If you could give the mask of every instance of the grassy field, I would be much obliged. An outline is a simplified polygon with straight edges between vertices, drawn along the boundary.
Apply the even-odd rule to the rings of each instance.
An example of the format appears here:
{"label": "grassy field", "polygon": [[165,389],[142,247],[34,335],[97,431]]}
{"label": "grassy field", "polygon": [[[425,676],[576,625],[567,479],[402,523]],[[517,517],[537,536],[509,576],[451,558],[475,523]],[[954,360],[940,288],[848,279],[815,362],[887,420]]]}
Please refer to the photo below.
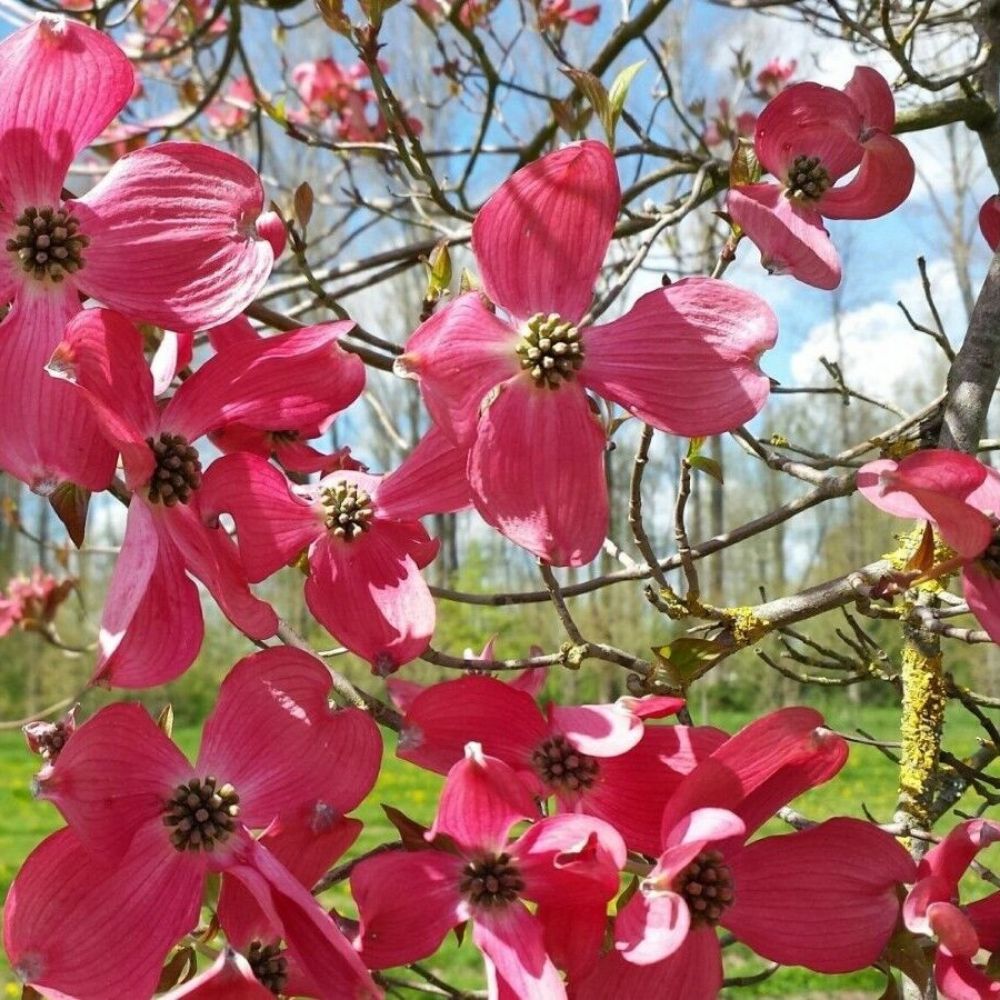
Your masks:
{"label": "grassy field", "polygon": [[[5,892],[24,856],[48,833],[62,825],[54,806],[32,800],[30,785],[37,761],[25,750],[19,734],[0,731],[0,888]],[[820,820],[837,815],[864,816],[863,807],[882,822],[890,819],[896,798],[895,766],[874,748],[854,746],[847,766],[835,781],[800,798],[795,806],[808,817]],[[396,837],[378,804],[390,803],[419,821],[429,823],[433,816],[441,779],[396,760],[391,740],[387,745],[384,766],[375,792],[356,813],[367,825],[349,858]],[[726,997],[845,998],[880,997],[885,979],[873,971],[838,977],[820,977],[801,969],[784,969],[763,983],[726,992]],[[481,960],[470,940],[459,947],[452,937],[443,950],[422,965],[456,985],[469,989],[482,988]],[[895,739],[896,716],[892,710],[845,706],[828,720],[831,726],[849,734],[859,727],[883,739]],[[946,745],[956,753],[966,755],[975,749],[978,731],[965,714],[949,717]],[[738,945],[726,949],[726,975],[747,976],[763,968],[765,964]],[[733,732],[748,719],[733,713],[721,713],[712,717],[712,723]],[[10,980],[8,968],[0,959],[0,981],[4,986],[3,997],[18,997],[21,991]],[[175,736],[188,753],[195,751],[199,734],[194,730],[180,730]],[[330,901],[346,912],[351,904],[344,890],[332,892]],[[773,820],[764,833],[784,833],[788,828]],[[416,983],[413,973],[404,970],[397,978]]]}

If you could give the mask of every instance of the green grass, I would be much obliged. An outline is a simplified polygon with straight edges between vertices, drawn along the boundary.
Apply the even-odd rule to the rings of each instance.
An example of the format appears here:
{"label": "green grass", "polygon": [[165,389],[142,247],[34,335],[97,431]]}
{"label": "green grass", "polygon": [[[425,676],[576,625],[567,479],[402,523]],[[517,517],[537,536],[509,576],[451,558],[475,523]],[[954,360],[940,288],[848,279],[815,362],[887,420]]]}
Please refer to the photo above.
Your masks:
{"label": "green grass", "polygon": [[[4,893],[23,859],[45,835],[61,826],[61,819],[51,805],[33,800],[29,786],[38,761],[25,750],[19,734],[0,731],[0,886]],[[863,806],[880,821],[890,820],[896,799],[896,772],[893,763],[872,747],[854,746],[847,765],[835,780],[802,796],[794,806],[810,818],[820,820],[838,815],[864,816]],[[442,779],[396,760],[390,739],[377,788],[355,814],[365,822],[365,830],[347,857],[354,857],[386,841],[396,840],[395,832],[378,803],[389,803],[421,823],[431,823]],[[885,979],[873,971],[838,977],[820,977],[803,969],[783,969],[763,983],[726,992],[726,997],[880,997]],[[452,936],[444,948],[422,965],[458,986],[471,989],[483,988],[481,958],[469,939],[459,947]],[[828,716],[829,725],[850,734],[857,726],[885,739],[895,739],[896,715],[892,709],[842,706]],[[963,757],[975,749],[979,731],[967,715],[949,716],[945,745]],[[746,976],[763,968],[766,964],[738,945],[725,949],[727,976]],[[729,712],[713,714],[712,723],[732,732],[746,722],[749,716]],[[351,900],[343,886],[330,892],[328,902],[353,916]],[[198,730],[182,729],[174,735],[188,754],[197,748]],[[17,997],[20,991],[11,983],[8,968],[0,959],[0,983],[6,987],[3,997]],[[786,833],[788,828],[777,819],[764,828],[764,834]],[[414,983],[415,974],[403,971],[398,977]]]}

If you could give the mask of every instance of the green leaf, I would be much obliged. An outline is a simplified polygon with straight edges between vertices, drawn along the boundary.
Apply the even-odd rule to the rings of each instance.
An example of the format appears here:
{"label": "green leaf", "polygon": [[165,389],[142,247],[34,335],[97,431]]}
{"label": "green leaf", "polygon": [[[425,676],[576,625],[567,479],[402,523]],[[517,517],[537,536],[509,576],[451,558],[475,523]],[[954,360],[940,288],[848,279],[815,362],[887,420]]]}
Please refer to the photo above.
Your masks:
{"label": "green leaf", "polygon": [[616,126],[624,107],[630,87],[635,77],[646,61],[642,60],[623,68],[617,75],[608,92],[608,101],[610,117],[610,139],[613,139]]}
{"label": "green leaf", "polygon": [[684,689],[722,655],[722,647],[715,641],[701,638],[682,636],[661,647],[653,647],[653,652],[666,669],[672,683]]}
{"label": "green leaf", "polygon": [[[572,81],[588,103],[593,111],[601,122],[607,137],[608,144],[613,146],[614,128],[608,93],[603,84],[597,77],[587,71],[573,68],[562,70]],[[578,115],[575,123],[577,131],[581,131],[584,124]]]}
{"label": "green leaf", "polygon": [[438,242],[425,262],[429,272],[425,301],[435,302],[449,289],[452,279],[452,267],[447,238]]}
{"label": "green leaf", "polygon": [[757,183],[761,179],[762,169],[751,140],[740,137],[730,162],[730,187],[738,187]]}
{"label": "green leaf", "polygon": [[697,455],[687,461],[692,468],[705,473],[721,484],[724,482],[721,466],[717,461],[706,456]]}
{"label": "green leaf", "polygon": [[686,456],[689,461],[699,455],[702,447],[706,439],[705,437],[695,437],[690,439],[687,454]]}

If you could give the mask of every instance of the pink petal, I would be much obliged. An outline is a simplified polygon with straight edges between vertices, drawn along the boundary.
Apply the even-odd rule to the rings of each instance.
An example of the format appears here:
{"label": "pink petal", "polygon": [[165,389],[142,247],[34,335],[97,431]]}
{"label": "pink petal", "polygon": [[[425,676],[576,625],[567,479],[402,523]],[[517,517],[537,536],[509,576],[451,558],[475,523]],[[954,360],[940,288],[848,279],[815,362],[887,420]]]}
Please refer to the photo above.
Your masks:
{"label": "pink petal", "polygon": [[986,477],[982,484],[971,492],[966,498],[969,504],[982,512],[994,517],[1000,516],[1000,475],[990,467],[985,467]]}
{"label": "pink petal", "polygon": [[200,649],[204,631],[200,599],[195,585],[186,574],[183,560],[164,529],[161,518],[155,517],[146,503],[137,497],[130,502],[125,536],[112,575],[103,609],[99,637],[99,654],[91,683],[126,688],[146,688],[169,682],[185,671],[194,661]]}
{"label": "pink petal", "polygon": [[950,901],[957,893],[957,886],[938,876],[919,877],[904,900],[902,912],[904,925],[916,934],[933,935],[928,916],[928,912],[932,904]]}
{"label": "pink petal", "polygon": [[772,184],[755,184],[731,188],[727,195],[726,207],[729,214],[761,252],[761,264],[769,273],[788,274],[809,285],[828,290],[836,288],[842,278],[839,258],[817,211],[803,207],[786,197],[780,188]]}
{"label": "pink petal", "polygon": [[536,313],[557,314],[573,324],[583,316],[591,301],[596,280],[609,245],[619,207],[620,191],[614,158],[605,144],[587,139],[548,154],[513,174],[482,207],[472,227],[472,247],[488,297],[518,320],[524,320]]}
{"label": "pink petal", "polygon": [[[180,750],[166,737],[141,705],[118,703],[103,709],[72,733],[54,764],[42,770],[37,781],[37,797],[54,802],[83,845],[111,861],[123,854],[138,830],[151,820],[162,828],[161,818],[166,803],[176,786],[190,777],[192,768]],[[161,854],[168,857],[174,850],[164,833]]]}
{"label": "pink petal", "polygon": [[970,609],[980,624],[986,631],[994,642],[1000,642],[1000,579],[980,562],[965,564],[962,575],[963,592]]}
{"label": "pink petal", "polygon": [[991,251],[995,251],[1000,244],[1000,195],[993,195],[986,200],[981,207],[978,218],[980,230]]}
{"label": "pink petal", "polygon": [[855,69],[850,81],[843,88],[844,92],[856,106],[861,115],[863,129],[875,128],[887,132],[891,132],[895,122],[895,105],[893,95],[888,83],[880,73],[870,67],[860,66]]}
{"label": "pink petal", "polygon": [[791,161],[800,156],[817,157],[832,178],[837,179],[855,167],[861,159],[862,151],[858,139],[862,126],[860,110],[848,96],[841,91],[810,82],[791,85],[769,102],[757,120],[754,143],[757,154],[764,167],[784,183]]}
{"label": "pink petal", "polygon": [[909,152],[900,140],[886,133],[877,132],[864,142],[864,154],[857,174],[845,185],[830,189],[816,202],[815,207],[825,217],[835,219],[872,219],[891,212],[905,201],[912,188],[915,176],[915,165]]}
{"label": "pink petal", "polygon": [[260,336],[246,316],[241,314],[225,322],[215,326],[206,331],[208,340],[215,352],[222,351],[228,347],[240,344],[256,338]]}
{"label": "pink petal", "polygon": [[172,851],[165,856],[153,846],[163,838],[162,823],[148,823],[137,836],[130,851],[115,866],[100,865],[69,829],[60,830],[43,841],[26,860],[9,891],[4,912],[4,944],[15,974],[49,996],[93,1000],[105,1000],[109,997],[150,996],[155,989],[166,954],[198,922],[203,872],[187,855]]}
{"label": "pink petal", "polygon": [[[465,860],[450,853],[428,850],[412,852],[400,851],[364,859],[353,869],[350,880],[352,894],[359,910],[361,925],[360,936],[362,957],[370,968],[381,969],[417,961],[434,953],[450,929],[468,917],[467,907],[458,892]],[[413,891],[399,892],[399,886],[408,886]]]}
{"label": "pink petal", "polygon": [[974,958],[980,949],[980,943],[973,924],[959,907],[949,902],[935,902],[928,909],[928,923],[931,934],[937,937],[941,947],[953,955],[969,959]]}
{"label": "pink petal", "polygon": [[586,565],[599,551],[608,527],[608,502],[604,468],[605,433],[582,389],[574,382],[553,390],[537,387],[526,374],[504,384],[480,422],[478,436],[471,452],[469,475],[477,509],[483,518],[511,540],[552,565]]}
{"label": "pink petal", "polygon": [[565,988],[557,970],[545,951],[541,925],[535,916],[529,913],[522,903],[516,901],[504,907],[491,909],[477,913],[473,928],[473,940],[494,967],[500,991],[509,990],[508,996],[524,1000],[557,1000],[566,996]]}
{"label": "pink petal", "polygon": [[48,366],[49,373],[75,385],[92,410],[104,437],[122,453],[127,485],[135,491],[147,483],[155,466],[154,457],[146,439],[158,433],[159,417],[154,400],[152,376],[143,356],[140,332],[124,317],[108,309],[90,309],[78,313],[66,328],[65,337],[56,349]]}
{"label": "pink petal", "polygon": [[97,491],[105,488],[113,477],[116,455],[113,447],[102,436],[90,407],[76,389],[51,379],[44,369],[70,318],[80,309],[74,287],[64,286],[57,291],[39,291],[25,283],[0,326],[0,434],[0,467],[42,493],[67,480]]}
{"label": "pink petal", "polygon": [[456,680],[433,685],[417,695],[407,708],[396,756],[443,775],[464,756],[464,746],[473,739],[481,744],[485,753],[502,760],[517,770],[527,768],[533,751],[546,740],[547,727],[538,708],[530,696],[492,677],[466,676]]}
{"label": "pink petal", "polygon": [[133,93],[135,75],[129,62],[113,39],[80,23],[62,18],[42,17],[6,38],[0,47],[0,91],[4,96],[0,117],[0,176],[8,189],[4,206],[16,214],[29,205],[58,207],[62,186],[72,160],[105,129]]}
{"label": "pink petal", "polygon": [[244,957],[227,947],[219,955],[215,962],[203,972],[179,987],[163,995],[163,1000],[180,1000],[184,998],[195,998],[199,1000],[273,1000],[274,994],[256,979],[250,966]]}
{"label": "pink petal", "polygon": [[388,518],[401,521],[416,520],[428,514],[450,513],[468,508],[472,503],[471,492],[466,472],[468,449],[456,446],[437,426],[432,426],[398,468],[384,477],[378,486],[375,499],[379,510]]}
{"label": "pink petal", "polygon": [[339,641],[371,664],[374,671],[384,676],[424,653],[436,624],[434,602],[412,554],[417,525],[397,524],[376,518],[371,530],[350,542],[330,536],[322,538],[313,548],[309,556],[310,573],[305,589],[306,601],[313,614]]}
{"label": "pink petal", "polygon": [[418,380],[424,401],[433,420],[450,437],[458,443],[468,445],[474,440],[483,400],[493,388],[516,374],[521,369],[515,349],[519,339],[517,332],[488,309],[478,293],[467,293],[438,311],[417,329],[407,342],[405,352],[395,363],[396,374]]}
{"label": "pink petal", "polygon": [[943,881],[950,889],[948,895],[939,898],[946,898],[957,892],[958,885],[966,870],[979,852],[992,843],[1000,841],[1000,823],[987,820],[971,820],[959,824],[938,844],[931,848],[921,861],[919,874],[921,879],[932,876]]}
{"label": "pink petal", "polygon": [[935,980],[941,995],[949,1000],[987,1000],[1000,996],[1000,980],[993,979],[976,966],[967,958],[956,958],[943,949],[939,949],[935,961]]}
{"label": "pink petal", "polygon": [[871,824],[852,819],[834,819],[807,830],[756,841],[727,860],[734,879],[734,904],[723,913],[722,924],[758,954],[785,965],[798,965],[829,974],[853,971],[873,963],[888,943],[900,916],[899,887],[915,878],[915,864],[898,842]]}
{"label": "pink petal", "polygon": [[371,790],[380,767],[382,744],[372,717],[356,709],[330,709],[328,702],[333,682],[321,661],[298,649],[275,646],[242,659],[224,679],[216,706],[206,723],[198,763],[198,773],[212,774],[234,786],[240,795],[240,820],[250,828],[265,827],[279,815],[321,802],[340,815],[355,807]]}
{"label": "pink petal", "polygon": [[975,901],[966,905],[965,909],[966,915],[975,929],[982,947],[992,952],[1000,950],[1000,892],[995,892],[991,895]]}
{"label": "pink petal", "polygon": [[270,274],[274,254],[269,243],[255,232],[254,224],[263,206],[263,190],[255,172],[238,158],[201,143],[163,142],[131,152],[116,161],[103,180],[78,201],[68,203],[91,240],[80,275],[81,285],[90,296],[134,318],[172,329],[205,329],[232,318],[254,298]]}
{"label": "pink petal", "polygon": [[293,495],[286,477],[267,461],[257,456],[243,453],[225,456],[213,462],[206,472],[198,495],[200,512],[206,521],[213,523],[221,512],[231,513],[236,524],[240,559],[250,582],[260,582],[294,560],[324,530],[321,517],[311,504]]}
{"label": "pink petal", "polygon": [[777,341],[777,318],[768,305],[756,294],[710,278],[689,278],[643,296],[624,317],[603,326],[588,328],[584,334],[585,361],[579,375],[583,385],[616,402],[641,419],[671,433],[686,436],[708,436],[732,429],[755,416],[769,396],[770,382],[757,365],[760,355]]}
{"label": "pink petal", "polygon": [[670,890],[637,891],[619,913],[615,925],[615,947],[630,964],[647,965],[659,962],[676,952],[686,940],[690,925],[690,911],[683,897]]}
{"label": "pink petal", "polygon": [[591,756],[602,757],[612,757],[625,753],[639,743],[644,733],[644,726],[641,720],[616,703],[611,705],[559,706],[554,704],[549,707],[549,718],[552,729],[565,735],[576,749]]}
{"label": "pink petal", "polygon": [[364,388],[364,366],[360,359],[344,351],[336,341],[352,326],[348,323],[334,323],[305,328],[274,337],[250,340],[225,348],[208,361],[177,390],[163,415],[162,426],[192,440],[226,423],[237,422],[272,431],[293,429],[310,422],[319,421],[351,404]]}
{"label": "pink petal", "polygon": [[177,373],[185,368],[191,363],[193,355],[193,335],[189,333],[179,333],[166,329],[150,363],[150,368],[153,379],[153,392],[157,397],[166,392]]}

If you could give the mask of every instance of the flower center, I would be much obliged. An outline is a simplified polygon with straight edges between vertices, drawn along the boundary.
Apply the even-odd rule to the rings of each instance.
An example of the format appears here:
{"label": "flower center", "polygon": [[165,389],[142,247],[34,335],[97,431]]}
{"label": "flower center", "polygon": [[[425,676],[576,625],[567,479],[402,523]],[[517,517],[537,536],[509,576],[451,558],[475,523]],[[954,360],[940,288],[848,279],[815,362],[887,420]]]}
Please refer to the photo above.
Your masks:
{"label": "flower center", "polygon": [[350,542],[370,529],[374,511],[370,495],[365,491],[352,484],[341,482],[322,491],[321,501],[326,517],[326,526],[333,535]]}
{"label": "flower center", "polygon": [[822,165],[819,158],[800,155],[795,158],[789,168],[786,195],[790,198],[810,202],[818,200],[831,185],[831,179],[828,172]]}
{"label": "flower center", "polygon": [[572,746],[565,736],[558,734],[546,740],[532,753],[532,764],[536,773],[545,784],[559,791],[576,791],[588,789],[595,783],[599,770],[599,765],[596,759],[580,752]]}
{"label": "flower center", "polygon": [[556,314],[546,314],[538,313],[527,320],[527,328],[516,348],[521,368],[529,372],[537,385],[557,389],[563,381],[572,379],[584,361],[583,348],[577,328]]}
{"label": "flower center", "polygon": [[227,783],[220,786],[215,777],[209,776],[203,779],[195,778],[177,787],[164,805],[163,822],[170,830],[170,841],[178,851],[212,850],[215,845],[226,841],[235,828],[239,809],[239,797],[232,785]]}
{"label": "flower center", "polygon": [[473,904],[486,907],[498,907],[507,905],[515,900],[524,887],[524,882],[517,867],[511,864],[509,854],[502,853],[471,862],[464,868],[459,888],[461,893]]}
{"label": "flower center", "polygon": [[299,440],[301,436],[299,430],[275,430],[268,432],[271,439],[274,444],[284,444],[293,443]]}
{"label": "flower center", "polygon": [[1000,578],[1000,529],[996,529],[994,533],[993,537],[990,543],[981,555],[978,560],[983,569],[990,573],[993,577]]}
{"label": "flower center", "polygon": [[265,946],[259,941],[253,941],[250,946],[246,957],[256,979],[274,994],[279,994],[285,986],[288,977],[287,968],[287,961],[278,945],[274,944]]}
{"label": "flower center", "polygon": [[187,504],[195,490],[202,484],[202,470],[197,450],[182,436],[163,432],[158,439],[146,438],[147,442],[154,454],[156,465],[148,485],[150,502],[172,507],[178,503]]}
{"label": "flower center", "polygon": [[675,890],[685,898],[694,923],[714,926],[718,924],[724,911],[732,904],[734,896],[731,872],[719,850],[702,851],[676,878],[674,884]]}
{"label": "flower center", "polygon": [[82,252],[89,244],[89,237],[79,232],[79,220],[65,209],[37,208],[31,205],[15,221],[14,235],[6,241],[6,249],[16,256],[23,270],[39,281],[47,278],[58,283],[84,266]]}

